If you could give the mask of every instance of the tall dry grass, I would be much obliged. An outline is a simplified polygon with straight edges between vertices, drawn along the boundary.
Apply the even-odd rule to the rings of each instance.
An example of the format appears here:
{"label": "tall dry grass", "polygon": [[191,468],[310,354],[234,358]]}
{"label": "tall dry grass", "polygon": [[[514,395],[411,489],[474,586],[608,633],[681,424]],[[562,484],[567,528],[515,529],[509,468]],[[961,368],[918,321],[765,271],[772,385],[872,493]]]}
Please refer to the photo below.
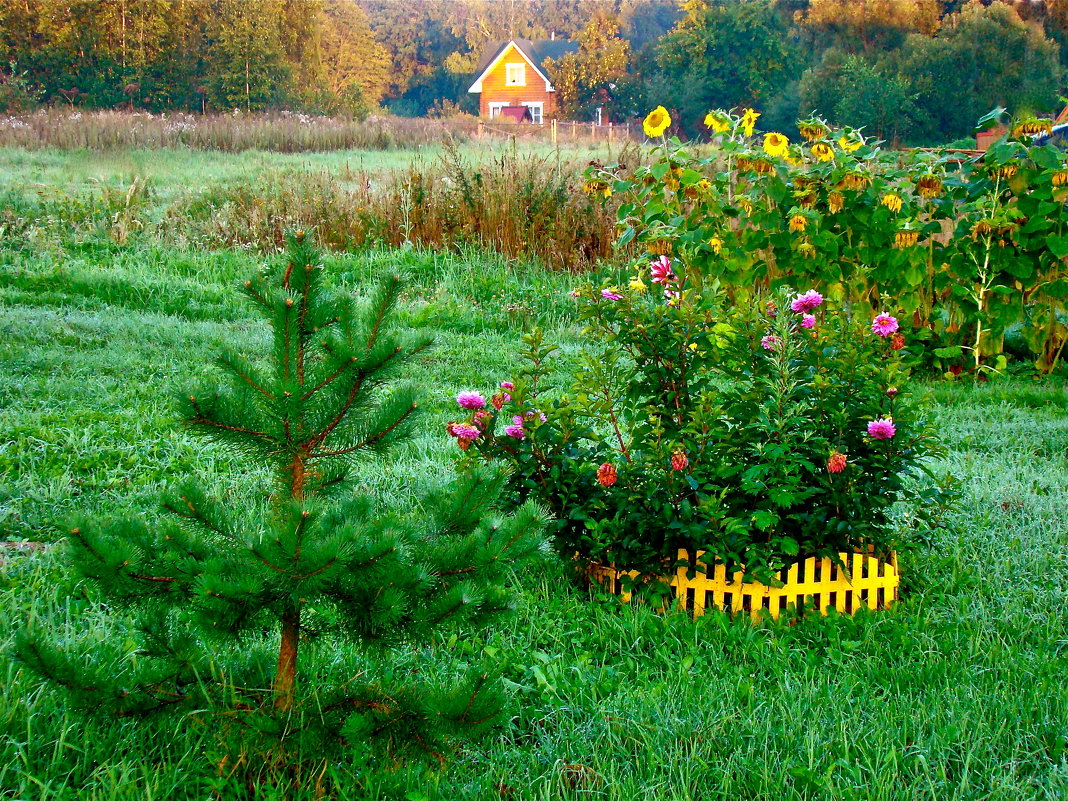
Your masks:
{"label": "tall dry grass", "polygon": [[218,186],[180,198],[167,209],[163,230],[201,248],[239,246],[261,249],[281,246],[285,230],[296,227],[315,228],[319,242],[334,249],[350,249],[367,245],[399,246],[408,243],[440,248],[483,247],[517,259],[536,259],[551,268],[577,272],[611,256],[615,230],[615,205],[582,193],[582,164],[563,160],[558,153],[543,155],[513,151],[482,162],[468,158],[448,144],[440,158],[382,176],[345,170],[341,173],[287,171],[275,173],[259,183]]}
{"label": "tall dry grass", "polygon": [[43,109],[32,113],[0,118],[0,147],[106,150],[176,148],[228,151],[260,150],[287,153],[356,149],[385,150],[465,140],[475,135],[477,120],[435,120],[392,117],[370,117],[363,121],[284,112],[257,114],[238,113],[201,116],[181,113],[155,115],[143,112]]}

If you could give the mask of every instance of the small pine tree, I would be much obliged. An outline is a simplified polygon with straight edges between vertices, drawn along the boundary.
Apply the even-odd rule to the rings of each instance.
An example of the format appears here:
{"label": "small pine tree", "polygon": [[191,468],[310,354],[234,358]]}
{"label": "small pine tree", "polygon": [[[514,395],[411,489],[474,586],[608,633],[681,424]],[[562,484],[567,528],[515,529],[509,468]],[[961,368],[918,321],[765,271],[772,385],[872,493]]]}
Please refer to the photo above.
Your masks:
{"label": "small pine tree", "polygon": [[[80,656],[27,628],[17,638],[17,653],[31,668],[67,687],[77,700],[126,715],[226,698],[227,710],[266,712],[276,731],[294,731],[339,734],[348,744],[384,733],[395,741],[413,740],[429,748],[443,736],[495,722],[504,706],[494,679],[479,670],[441,691],[408,682],[403,670],[390,670],[389,644],[413,641],[444,625],[477,625],[509,608],[506,576],[543,553],[544,514],[531,504],[504,518],[490,512],[504,477],[487,473],[466,476],[430,496],[415,516],[344,491],[356,456],[382,453],[406,433],[417,408],[410,386],[384,390],[384,384],[431,343],[424,337],[391,333],[389,322],[402,285],[396,276],[383,281],[365,305],[325,287],[317,252],[300,232],[290,238],[286,260],[244,286],[274,334],[262,364],[229,353],[218,361],[227,381],[219,388],[188,393],[181,402],[189,429],[228,446],[253,467],[268,469],[274,486],[241,507],[188,484],[165,499],[166,522],[83,520],[69,532],[69,556],[78,572],[98,588],[110,605],[125,605],[135,646],[100,643]],[[311,687],[301,687],[298,655],[313,638],[317,648],[343,637],[364,646],[351,652],[363,660],[330,687],[319,674]],[[277,661],[255,660],[256,645],[277,643]]]}

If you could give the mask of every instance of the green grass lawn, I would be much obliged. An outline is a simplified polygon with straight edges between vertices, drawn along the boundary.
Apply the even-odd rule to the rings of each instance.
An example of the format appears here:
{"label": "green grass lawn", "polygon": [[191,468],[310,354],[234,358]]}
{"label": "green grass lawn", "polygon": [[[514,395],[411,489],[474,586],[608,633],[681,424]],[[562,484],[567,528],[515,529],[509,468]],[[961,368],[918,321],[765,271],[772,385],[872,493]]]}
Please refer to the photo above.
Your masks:
{"label": "green grass lawn", "polygon": [[[395,768],[377,790],[356,790],[358,766],[341,762],[332,768],[354,798],[469,799],[1065,799],[1068,791],[1068,394],[1060,383],[1007,381],[931,385],[932,411],[950,454],[934,468],[960,478],[964,503],[903,557],[903,599],[889,611],[755,626],[714,613],[698,620],[624,607],[569,584],[558,561],[531,575],[517,576],[518,614],[492,630],[411,644],[403,659],[484,660],[498,666],[514,692],[511,724],[453,754],[444,767],[432,760]],[[0,650],[27,619],[41,619],[79,647],[106,641],[123,648],[123,624],[64,572],[61,525],[73,513],[152,516],[157,490],[193,471],[222,492],[240,493],[249,480],[228,456],[189,437],[176,424],[173,397],[211,368],[211,358],[225,345],[252,350],[265,336],[237,289],[260,262],[243,251],[189,252],[88,241],[41,253],[0,247],[0,539],[53,542],[45,554],[0,553]],[[569,309],[570,277],[473,253],[438,254],[409,250],[328,257],[327,268],[336,285],[362,293],[383,270],[401,269],[410,279],[401,318],[436,334],[437,344],[412,377],[425,388],[421,432],[390,459],[363,465],[360,486],[416,505],[424,490],[448,479],[452,455],[444,430],[457,390],[485,388],[510,376],[524,329],[540,323],[563,347],[556,369],[565,377],[584,338]],[[217,732],[206,715],[148,720],[94,718],[66,708],[61,694],[5,657],[0,663],[0,799],[202,799],[235,797],[218,762]],[[306,671],[360,659],[355,653],[307,650]],[[47,170],[64,171],[48,154],[22,155]],[[247,165],[257,156],[203,157]],[[0,153],[0,175],[18,158]]]}

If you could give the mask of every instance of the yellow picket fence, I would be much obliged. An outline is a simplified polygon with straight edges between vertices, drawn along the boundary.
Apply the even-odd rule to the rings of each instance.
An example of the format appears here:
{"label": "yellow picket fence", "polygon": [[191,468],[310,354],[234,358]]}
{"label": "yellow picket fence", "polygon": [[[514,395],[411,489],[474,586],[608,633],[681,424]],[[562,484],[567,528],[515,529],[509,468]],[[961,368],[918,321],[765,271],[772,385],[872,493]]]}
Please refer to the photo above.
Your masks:
{"label": "yellow picket fence", "polygon": [[[862,553],[839,553],[844,568],[830,559],[811,557],[782,570],[778,575],[783,587],[772,587],[758,583],[742,583],[740,571],[728,577],[724,564],[716,564],[708,575],[708,569],[700,560],[704,552],[699,551],[692,579],[688,577],[689,569],[681,565],[672,577],[658,578],[672,588],[675,600],[695,617],[704,614],[706,609],[719,609],[735,614],[743,611],[754,620],[767,615],[775,619],[786,610],[806,605],[826,615],[831,608],[850,615],[860,608],[883,609],[896,600],[900,578],[895,553],[886,561]],[[631,593],[624,591],[624,575],[636,580],[641,575],[637,571],[622,572],[606,565],[591,563],[587,570],[588,576],[627,603]],[[689,563],[689,554],[684,550],[679,550],[679,561]]]}

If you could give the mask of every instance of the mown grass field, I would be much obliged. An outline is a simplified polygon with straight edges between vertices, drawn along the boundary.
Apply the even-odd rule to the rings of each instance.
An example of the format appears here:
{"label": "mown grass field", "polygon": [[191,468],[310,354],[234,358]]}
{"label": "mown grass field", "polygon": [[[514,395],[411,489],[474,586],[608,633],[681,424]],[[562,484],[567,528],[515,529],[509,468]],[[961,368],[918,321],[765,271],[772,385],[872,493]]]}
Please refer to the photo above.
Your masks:
{"label": "mown grass field", "polygon": [[[331,767],[350,798],[472,799],[1068,799],[1068,395],[1062,382],[995,381],[985,384],[931,384],[931,409],[950,454],[933,469],[959,477],[964,501],[903,556],[904,598],[888,612],[760,625],[712,614],[697,621],[626,607],[569,584],[559,562],[516,579],[518,614],[494,629],[412,644],[404,659],[485,660],[499,667],[514,689],[512,722],[485,740],[463,746],[443,767],[433,760],[394,766],[375,779],[352,763]],[[122,624],[64,572],[61,525],[72,513],[152,515],[156,491],[191,472],[213,481],[219,493],[240,493],[247,480],[231,457],[190,438],[177,426],[171,399],[211,368],[211,358],[225,344],[253,350],[265,335],[237,291],[261,257],[242,251],[196,252],[78,235],[39,251],[0,239],[0,539],[51,542],[46,553],[0,553],[0,797],[16,799],[202,799],[235,797],[208,715],[142,721],[85,716],[6,656],[13,632],[28,619],[45,621],[78,647],[123,640]],[[409,249],[331,255],[326,266],[336,285],[361,293],[380,271],[401,269],[409,279],[402,320],[435,333],[438,342],[412,377],[425,388],[419,434],[388,460],[363,465],[360,486],[415,507],[423,490],[449,478],[452,455],[444,430],[457,390],[483,388],[510,377],[523,330],[537,323],[564,346],[556,370],[565,379],[584,339],[569,310],[570,276],[472,251],[446,254]],[[0,172],[9,184],[46,187],[90,177],[119,182],[127,162],[159,170],[159,192],[194,185],[198,174],[215,176],[309,156],[138,154],[108,156],[0,153]],[[307,669],[359,656],[308,649]]]}

